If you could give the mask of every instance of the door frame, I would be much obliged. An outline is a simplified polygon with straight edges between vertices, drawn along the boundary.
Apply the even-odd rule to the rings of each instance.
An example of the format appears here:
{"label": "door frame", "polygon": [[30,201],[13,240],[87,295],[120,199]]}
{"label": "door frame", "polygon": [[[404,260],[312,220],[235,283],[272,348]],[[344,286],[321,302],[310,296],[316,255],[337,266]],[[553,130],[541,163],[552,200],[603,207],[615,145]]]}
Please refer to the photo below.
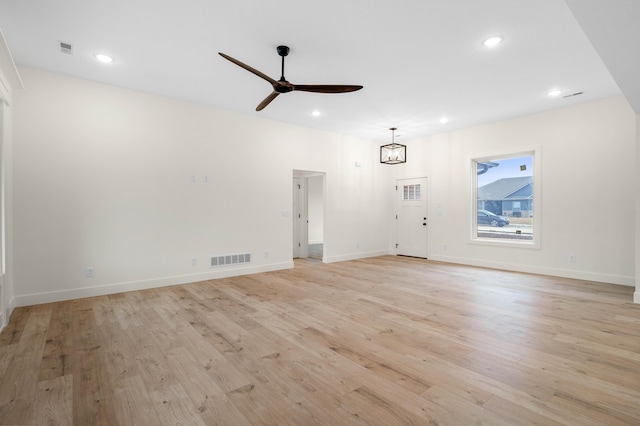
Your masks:
{"label": "door frame", "polygon": [[308,204],[306,185],[306,179],[302,177],[293,176],[293,189],[292,203],[293,207],[292,220],[293,235],[292,242],[292,254],[293,258],[304,258],[308,257]]}
{"label": "door frame", "polygon": [[326,212],[326,172],[299,170],[293,169],[293,182],[292,191],[299,191],[296,197],[292,192],[292,230],[292,254],[293,258],[308,258],[308,221],[309,217],[308,198],[308,178],[322,176],[322,200],[323,218],[322,222],[323,244],[323,263],[326,256],[326,241],[325,234]]}

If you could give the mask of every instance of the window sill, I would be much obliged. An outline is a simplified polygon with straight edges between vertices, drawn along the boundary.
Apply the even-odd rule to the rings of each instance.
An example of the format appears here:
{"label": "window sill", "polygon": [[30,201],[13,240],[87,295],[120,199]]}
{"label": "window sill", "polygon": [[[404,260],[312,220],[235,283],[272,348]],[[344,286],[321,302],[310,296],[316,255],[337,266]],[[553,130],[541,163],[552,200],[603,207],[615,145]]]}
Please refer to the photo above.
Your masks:
{"label": "window sill", "polygon": [[540,243],[530,239],[523,239],[527,236],[521,236],[524,238],[508,238],[510,239],[495,237],[491,238],[484,237],[486,238],[479,237],[470,239],[469,244],[489,246],[506,247],[514,248],[535,249],[540,249]]}

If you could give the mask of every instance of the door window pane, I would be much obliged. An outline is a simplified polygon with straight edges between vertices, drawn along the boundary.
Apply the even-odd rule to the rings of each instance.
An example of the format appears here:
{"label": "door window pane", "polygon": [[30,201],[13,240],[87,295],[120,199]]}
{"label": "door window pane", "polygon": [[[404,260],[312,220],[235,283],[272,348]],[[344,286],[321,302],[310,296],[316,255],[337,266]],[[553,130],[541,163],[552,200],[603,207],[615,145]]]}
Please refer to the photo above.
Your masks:
{"label": "door window pane", "polygon": [[419,184],[414,184],[412,185],[404,185],[403,188],[403,200],[421,200],[421,185]]}

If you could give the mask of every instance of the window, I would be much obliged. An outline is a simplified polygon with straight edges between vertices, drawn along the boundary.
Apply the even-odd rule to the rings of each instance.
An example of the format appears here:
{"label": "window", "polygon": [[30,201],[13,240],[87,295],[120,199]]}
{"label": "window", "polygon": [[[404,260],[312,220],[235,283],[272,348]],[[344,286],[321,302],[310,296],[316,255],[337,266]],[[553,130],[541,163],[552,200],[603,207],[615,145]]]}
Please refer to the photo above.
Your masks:
{"label": "window", "polygon": [[535,150],[502,156],[494,156],[472,159],[473,198],[472,219],[472,241],[491,244],[511,244],[535,247],[539,245],[538,231],[535,226],[538,215],[535,207],[536,193],[535,179],[537,179],[536,173]]}
{"label": "window", "polygon": [[403,200],[421,200],[421,191],[420,184],[413,184],[411,185],[404,185],[403,188]]}

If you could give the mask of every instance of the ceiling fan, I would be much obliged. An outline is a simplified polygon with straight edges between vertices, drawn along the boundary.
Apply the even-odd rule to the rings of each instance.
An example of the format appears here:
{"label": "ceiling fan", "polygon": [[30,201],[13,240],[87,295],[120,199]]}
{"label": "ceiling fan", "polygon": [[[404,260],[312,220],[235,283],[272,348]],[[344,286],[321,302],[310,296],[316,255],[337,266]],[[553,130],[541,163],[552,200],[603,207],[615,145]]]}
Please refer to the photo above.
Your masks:
{"label": "ceiling fan", "polygon": [[281,93],[287,93],[293,91],[301,91],[323,93],[343,93],[357,91],[364,87],[360,85],[298,85],[291,83],[284,78],[284,66],[285,58],[288,54],[290,50],[288,46],[281,45],[277,47],[277,52],[282,58],[282,71],[280,79],[277,81],[263,73],[247,65],[242,62],[223,53],[219,52],[219,55],[228,60],[254,74],[269,82],[273,88],[273,92],[266,97],[256,108],[256,111],[261,111]]}

